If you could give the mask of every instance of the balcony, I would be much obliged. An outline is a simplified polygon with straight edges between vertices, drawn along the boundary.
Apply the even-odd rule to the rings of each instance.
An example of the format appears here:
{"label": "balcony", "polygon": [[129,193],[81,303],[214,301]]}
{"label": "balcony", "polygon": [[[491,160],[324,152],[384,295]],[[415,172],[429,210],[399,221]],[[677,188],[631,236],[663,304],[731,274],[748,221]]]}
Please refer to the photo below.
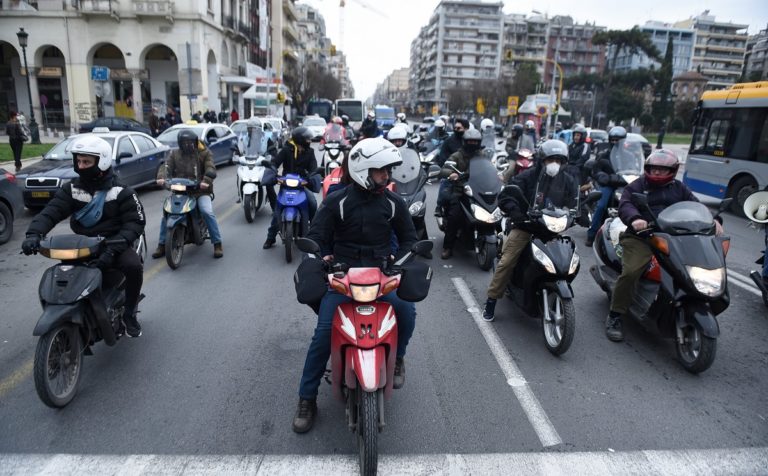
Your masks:
{"label": "balcony", "polygon": [[170,23],[174,23],[173,12],[174,3],[169,0],[134,0],[132,3],[134,13],[140,20],[143,18],[162,18],[166,20]]}
{"label": "balcony", "polygon": [[247,40],[251,39],[251,28],[249,24],[242,22],[238,22],[237,27],[237,31],[243,38]]}
{"label": "balcony", "polygon": [[95,17],[100,16],[110,16],[116,21],[120,21],[118,10],[119,10],[119,0],[77,0],[77,8],[80,13],[87,17],[91,16]]}
{"label": "balcony", "polygon": [[294,5],[294,2],[290,0],[283,0],[283,12],[290,18],[295,21],[299,19],[298,13]]}
{"label": "balcony", "polygon": [[299,36],[297,31],[293,25],[289,23],[284,23],[283,26],[283,32],[284,36],[288,36],[288,37],[293,39],[294,42],[298,42],[300,41]]}

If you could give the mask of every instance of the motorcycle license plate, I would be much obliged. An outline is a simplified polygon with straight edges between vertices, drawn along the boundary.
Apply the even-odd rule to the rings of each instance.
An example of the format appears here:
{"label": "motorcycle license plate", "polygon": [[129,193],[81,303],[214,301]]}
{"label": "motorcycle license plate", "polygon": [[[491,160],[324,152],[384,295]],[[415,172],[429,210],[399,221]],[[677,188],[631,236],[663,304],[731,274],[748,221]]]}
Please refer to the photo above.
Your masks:
{"label": "motorcycle license plate", "polygon": [[48,198],[51,196],[51,192],[45,191],[39,191],[35,192],[31,192],[31,197],[34,198]]}

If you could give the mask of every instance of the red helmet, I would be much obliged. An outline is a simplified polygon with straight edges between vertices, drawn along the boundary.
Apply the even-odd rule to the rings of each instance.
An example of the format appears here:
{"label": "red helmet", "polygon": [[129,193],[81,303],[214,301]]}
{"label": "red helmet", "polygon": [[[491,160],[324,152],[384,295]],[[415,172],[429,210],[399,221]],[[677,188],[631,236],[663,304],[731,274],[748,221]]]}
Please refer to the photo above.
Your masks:
{"label": "red helmet", "polygon": [[[645,173],[645,177],[648,183],[655,186],[660,186],[665,185],[675,179],[680,163],[676,154],[670,150],[666,149],[659,149],[650,154],[647,158],[644,165]],[[666,169],[668,173],[660,174],[653,174],[649,171],[652,169]]]}

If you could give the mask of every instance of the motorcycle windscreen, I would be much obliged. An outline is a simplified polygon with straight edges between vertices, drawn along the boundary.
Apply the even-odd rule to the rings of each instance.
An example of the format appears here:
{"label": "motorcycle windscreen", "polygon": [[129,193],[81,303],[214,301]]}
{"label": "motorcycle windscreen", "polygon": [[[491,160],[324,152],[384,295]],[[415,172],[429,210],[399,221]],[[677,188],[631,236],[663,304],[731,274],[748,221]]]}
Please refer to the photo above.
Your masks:
{"label": "motorcycle windscreen", "polygon": [[679,202],[668,207],[659,213],[657,219],[657,223],[661,231],[674,235],[687,234],[697,234],[708,233],[714,228],[714,220],[712,214],[706,206],[699,202],[686,201],[688,202]]}
{"label": "motorcycle windscreen", "polygon": [[411,195],[417,191],[420,182],[419,178],[422,171],[420,159],[418,152],[410,148],[404,146],[399,148],[400,153],[403,161],[402,164],[392,168],[391,177],[396,186],[397,193],[403,195]]}
{"label": "motorcycle windscreen", "polygon": [[261,128],[256,127],[251,129],[249,134],[246,138],[245,156],[248,158],[257,158],[266,154],[268,138]]}
{"label": "motorcycle windscreen", "polygon": [[497,169],[488,159],[476,157],[469,161],[469,172],[470,176],[467,183],[472,189],[473,196],[477,202],[486,208],[495,207],[497,196],[501,189],[502,185]]}
{"label": "motorcycle windscreen", "polygon": [[481,145],[484,149],[488,150],[495,151],[495,132],[493,129],[489,129],[482,132],[481,141]]}
{"label": "motorcycle windscreen", "polygon": [[621,175],[643,175],[644,156],[641,143],[637,142],[632,142],[625,140],[621,140],[611,149],[610,156],[611,166],[616,174]]}
{"label": "motorcycle windscreen", "polygon": [[331,142],[342,143],[346,143],[345,130],[338,124],[333,123],[328,125],[324,132],[323,138],[326,143]]}

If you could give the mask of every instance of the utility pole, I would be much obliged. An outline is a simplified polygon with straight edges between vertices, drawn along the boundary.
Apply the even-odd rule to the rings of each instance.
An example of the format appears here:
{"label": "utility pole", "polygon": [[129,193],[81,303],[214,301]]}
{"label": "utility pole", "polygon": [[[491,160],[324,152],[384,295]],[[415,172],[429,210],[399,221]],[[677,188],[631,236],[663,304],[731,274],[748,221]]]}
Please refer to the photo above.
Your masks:
{"label": "utility pole", "polygon": [[[555,75],[558,69],[553,67],[552,72],[552,76],[550,92],[550,106],[547,117],[546,137],[549,138],[551,127],[554,126],[552,119],[553,114],[552,113],[553,108],[557,108],[559,111],[559,103],[556,103],[553,107],[553,99],[555,96]],[[559,51],[559,46],[560,42],[558,37],[556,45],[556,49],[555,54],[552,61],[556,64]],[[558,111],[556,110],[554,115],[556,120]]]}
{"label": "utility pole", "polygon": [[593,123],[595,107],[596,99],[597,92],[595,87],[593,86],[592,92],[593,94],[593,98],[591,111],[590,120],[590,128],[592,128],[594,123]]}
{"label": "utility pole", "polygon": [[193,83],[192,74],[192,68],[191,45],[189,42],[186,42],[187,67],[188,77],[188,83],[189,87],[188,94],[188,98],[190,115],[194,114],[192,95],[192,87]]}

